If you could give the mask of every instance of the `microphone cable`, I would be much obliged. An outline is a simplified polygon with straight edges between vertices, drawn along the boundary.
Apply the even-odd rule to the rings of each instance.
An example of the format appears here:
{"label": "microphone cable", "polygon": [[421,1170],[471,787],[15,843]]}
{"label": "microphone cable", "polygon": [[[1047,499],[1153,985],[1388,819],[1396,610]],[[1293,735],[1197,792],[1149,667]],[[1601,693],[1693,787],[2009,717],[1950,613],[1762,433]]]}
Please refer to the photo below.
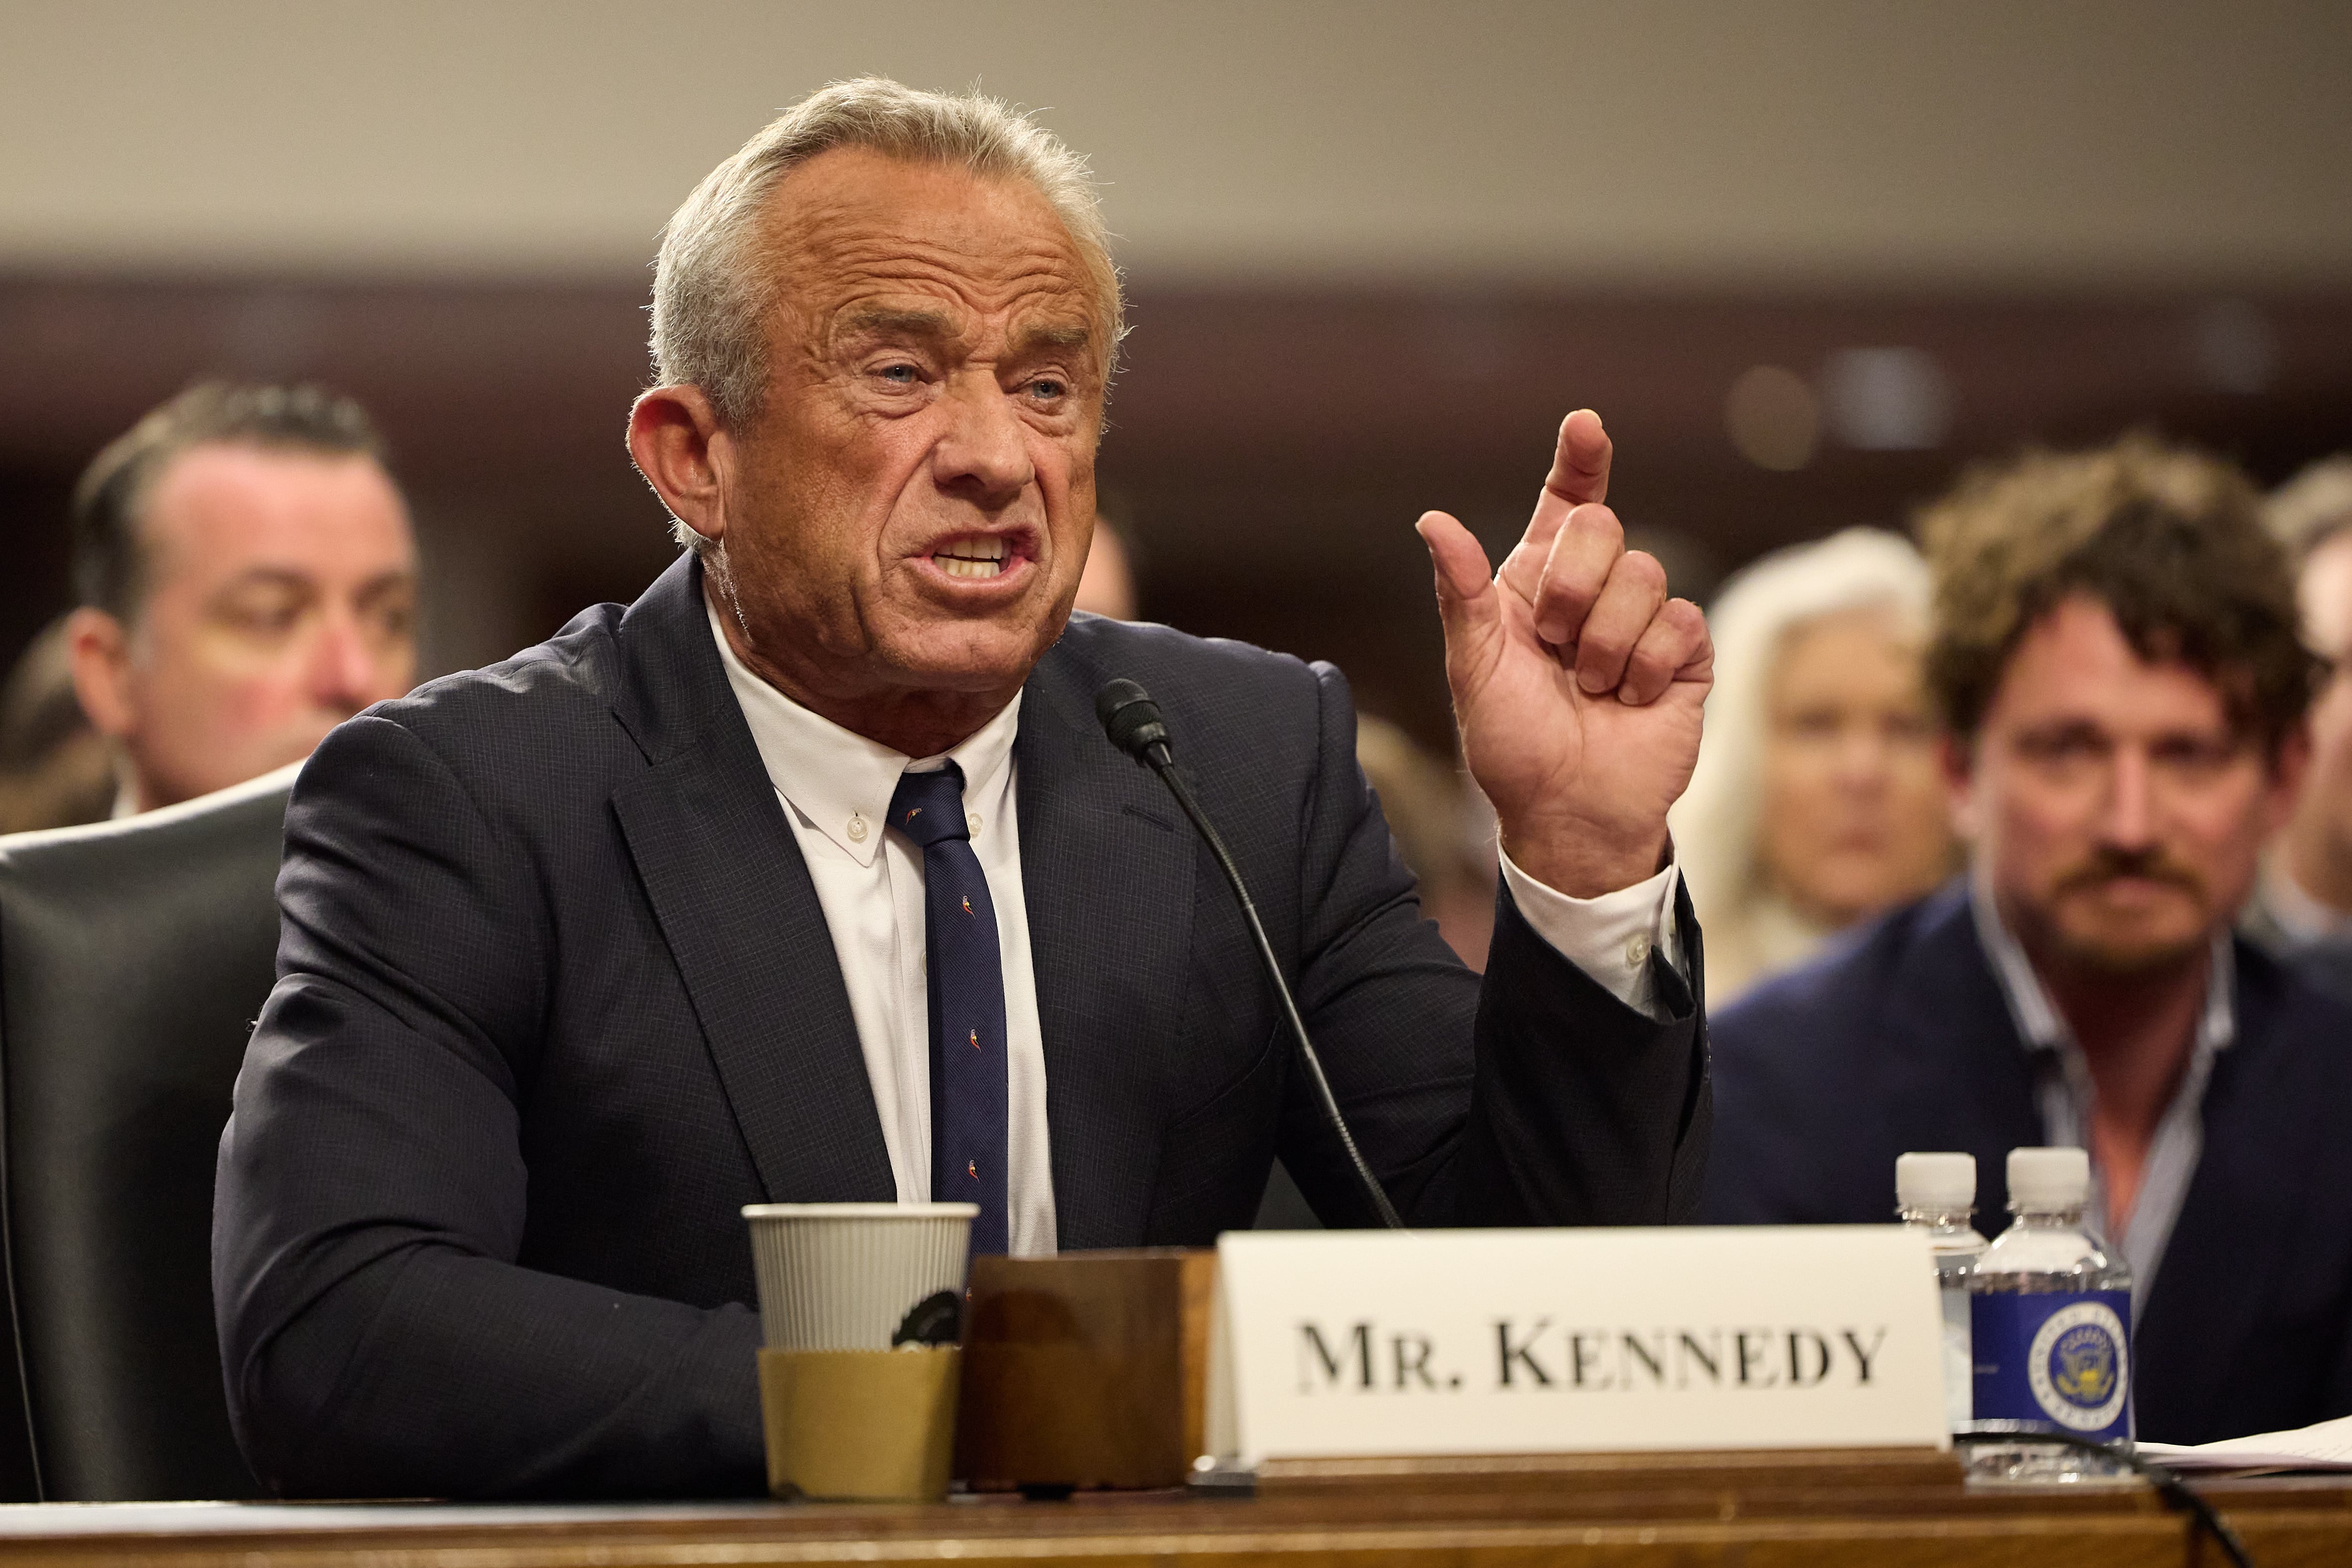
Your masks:
{"label": "microphone cable", "polygon": [[1316,1052],[1236,862],[1174,765],[1167,725],[1159,709],[1139,683],[1118,678],[1105,684],[1097,694],[1096,711],[1113,744],[1142,764],[1149,766],[1165,784],[1212,853],[1234,893],[1313,1088],[1379,1220],[1385,1228],[1402,1231],[1404,1225],[1357,1146]]}

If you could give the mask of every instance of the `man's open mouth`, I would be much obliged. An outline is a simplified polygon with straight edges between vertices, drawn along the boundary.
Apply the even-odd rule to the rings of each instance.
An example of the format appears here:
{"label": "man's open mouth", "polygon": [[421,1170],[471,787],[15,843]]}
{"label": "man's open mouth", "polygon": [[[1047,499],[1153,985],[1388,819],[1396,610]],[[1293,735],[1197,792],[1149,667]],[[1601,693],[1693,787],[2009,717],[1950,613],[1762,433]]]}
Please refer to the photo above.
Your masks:
{"label": "man's open mouth", "polygon": [[983,579],[995,577],[1006,570],[1011,553],[1009,543],[1003,538],[982,538],[957,541],[939,547],[932,554],[932,560],[943,573],[952,577]]}

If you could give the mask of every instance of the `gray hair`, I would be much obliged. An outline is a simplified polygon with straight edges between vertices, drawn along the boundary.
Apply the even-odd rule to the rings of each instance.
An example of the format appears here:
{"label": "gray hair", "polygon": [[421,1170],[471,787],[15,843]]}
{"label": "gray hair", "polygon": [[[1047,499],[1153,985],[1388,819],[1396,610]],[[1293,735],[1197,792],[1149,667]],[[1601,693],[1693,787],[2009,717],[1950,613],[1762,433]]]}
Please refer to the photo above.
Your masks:
{"label": "gray hair", "polygon": [[2352,456],[2336,456],[2308,466],[2268,498],[2264,510],[2270,530],[2299,568],[2321,546],[2352,527]]}
{"label": "gray hair", "polygon": [[[1104,368],[1108,379],[1125,330],[1119,275],[1112,263],[1094,180],[1085,160],[1051,133],[999,100],[973,93],[942,94],[914,89],[883,77],[866,77],[830,84],[786,110],[703,179],[663,228],[652,289],[650,352],[660,384],[695,384],[706,393],[722,420],[739,424],[760,412],[768,370],[761,320],[780,280],[750,255],[765,200],[780,179],[799,164],[836,147],[864,148],[905,161],[959,166],[980,177],[1024,180],[1046,199],[1075,241],[1089,275],[1106,342]],[[679,542],[698,550],[705,542],[679,524]]]}

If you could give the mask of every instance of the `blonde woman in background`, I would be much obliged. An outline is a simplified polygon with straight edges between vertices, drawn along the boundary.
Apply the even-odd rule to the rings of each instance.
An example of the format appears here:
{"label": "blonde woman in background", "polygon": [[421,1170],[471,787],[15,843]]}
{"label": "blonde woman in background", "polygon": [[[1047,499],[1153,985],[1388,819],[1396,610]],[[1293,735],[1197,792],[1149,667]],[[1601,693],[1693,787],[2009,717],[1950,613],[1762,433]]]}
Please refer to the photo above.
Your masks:
{"label": "blonde woman in background", "polygon": [[1929,589],[1926,565],[1911,543],[1891,532],[1857,528],[1769,555],[1733,577],[1707,614],[1717,649],[1715,687],[1706,704],[1705,736],[1692,783],[1669,821],[1705,938],[1710,1007],[1720,1008],[1754,983],[1803,962],[1835,931],[1930,889],[1954,868],[1956,856],[1931,709],[1920,677]]}

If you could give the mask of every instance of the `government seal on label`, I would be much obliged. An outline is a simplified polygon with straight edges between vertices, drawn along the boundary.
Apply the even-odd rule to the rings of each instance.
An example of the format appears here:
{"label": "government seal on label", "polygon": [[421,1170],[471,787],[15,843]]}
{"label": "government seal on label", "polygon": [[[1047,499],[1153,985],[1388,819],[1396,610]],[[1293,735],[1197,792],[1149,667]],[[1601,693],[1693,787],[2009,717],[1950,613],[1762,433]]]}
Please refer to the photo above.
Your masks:
{"label": "government seal on label", "polygon": [[2102,1302],[2087,1301],[2063,1308],[2044,1320],[2034,1335],[2028,1357],[2028,1382],[2037,1403],[2049,1418],[2072,1430],[2093,1432],[2113,1425],[2122,1415],[2129,1384],[2125,1326],[2115,1310]]}

